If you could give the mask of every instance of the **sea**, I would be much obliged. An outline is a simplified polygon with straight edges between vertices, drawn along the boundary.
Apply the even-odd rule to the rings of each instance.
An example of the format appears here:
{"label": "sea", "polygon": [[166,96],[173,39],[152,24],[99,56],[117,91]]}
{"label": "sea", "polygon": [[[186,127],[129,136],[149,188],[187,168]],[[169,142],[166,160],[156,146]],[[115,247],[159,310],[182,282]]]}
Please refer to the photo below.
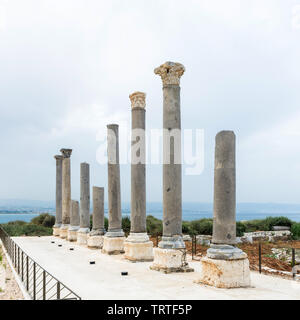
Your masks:
{"label": "sea", "polygon": [[[270,216],[274,217],[285,216],[293,221],[300,222],[300,204],[252,203],[238,203],[236,211],[236,221],[243,221],[257,219],[263,219]],[[0,206],[0,224],[18,220],[28,222],[33,218],[42,213],[47,213],[55,215],[55,209],[53,206],[45,207],[29,207],[31,206],[23,207],[15,207],[11,206],[7,207]],[[210,203],[184,202],[182,208],[183,221],[190,221],[205,218],[212,218],[213,214],[213,205]],[[151,215],[157,218],[162,219],[163,216],[162,203],[156,202],[149,202],[147,205],[147,215]],[[130,203],[122,203],[122,216],[130,216]],[[107,216],[108,213],[107,204],[105,206],[105,215]]]}

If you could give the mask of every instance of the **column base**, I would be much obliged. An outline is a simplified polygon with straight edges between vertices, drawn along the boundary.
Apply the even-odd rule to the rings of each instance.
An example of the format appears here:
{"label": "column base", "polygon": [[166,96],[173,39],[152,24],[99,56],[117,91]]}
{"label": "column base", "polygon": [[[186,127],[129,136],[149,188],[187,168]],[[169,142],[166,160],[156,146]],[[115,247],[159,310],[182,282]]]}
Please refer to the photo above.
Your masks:
{"label": "column base", "polygon": [[77,240],[77,232],[79,229],[79,227],[70,226],[68,230],[68,233],[67,240],[71,242],[76,242]]}
{"label": "column base", "polygon": [[104,236],[102,235],[93,235],[89,234],[87,238],[87,244],[88,248],[95,249],[101,249],[103,246],[103,240]]}
{"label": "column base", "polygon": [[158,247],[162,249],[183,249],[185,248],[185,244],[181,235],[175,235],[171,236],[162,236],[162,240],[159,242]]}
{"label": "column base", "polygon": [[120,254],[124,253],[124,245],[125,237],[107,237],[106,234],[103,238],[103,247],[101,252],[105,254],[113,255],[114,254]]}
{"label": "column base", "polygon": [[181,249],[167,249],[155,248],[153,249],[154,255],[154,261],[152,265],[150,267],[151,270],[154,270],[166,273],[183,272],[192,272],[195,270],[188,266],[188,264],[186,261],[186,251],[185,249],[179,250]]}
{"label": "column base", "polygon": [[204,284],[212,286],[219,288],[234,288],[249,287],[251,283],[250,280],[250,275],[249,262],[247,258],[242,259],[230,260],[221,260],[205,257],[200,260],[202,270],[200,279],[195,281],[197,283]]}
{"label": "column base", "polygon": [[68,233],[68,231],[69,225],[67,224],[63,225],[62,225],[60,229],[60,238],[65,239],[67,239]]}
{"label": "column base", "polygon": [[84,246],[87,245],[87,241],[89,232],[90,231],[89,228],[80,228],[77,232],[77,244]]}
{"label": "column base", "polygon": [[60,235],[60,230],[61,230],[59,226],[53,226],[53,236],[55,236],[59,237]]}
{"label": "column base", "polygon": [[124,243],[125,258],[130,261],[134,261],[132,262],[138,261],[140,262],[153,261],[154,258],[153,253],[153,242],[151,241],[136,243],[138,242],[131,242],[126,240]]}

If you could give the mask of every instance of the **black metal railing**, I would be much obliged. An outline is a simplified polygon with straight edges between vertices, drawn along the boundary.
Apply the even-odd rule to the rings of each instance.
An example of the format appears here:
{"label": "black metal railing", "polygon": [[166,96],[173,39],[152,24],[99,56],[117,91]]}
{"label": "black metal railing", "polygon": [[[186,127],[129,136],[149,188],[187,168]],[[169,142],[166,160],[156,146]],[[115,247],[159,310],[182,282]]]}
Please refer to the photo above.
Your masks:
{"label": "black metal railing", "polygon": [[[295,252],[296,254],[296,248],[293,248],[292,246],[291,251],[292,255],[291,259],[292,275],[293,279],[295,279],[297,273],[296,264],[296,258]],[[262,244],[260,241],[258,244],[258,265],[259,273],[262,273]],[[278,249],[286,249],[286,247],[275,247]]]}
{"label": "black metal railing", "polygon": [[30,257],[15,243],[0,225],[0,238],[9,256],[16,271],[24,285],[28,293],[33,300],[81,300],[81,298],[70,289],[48,272]]}

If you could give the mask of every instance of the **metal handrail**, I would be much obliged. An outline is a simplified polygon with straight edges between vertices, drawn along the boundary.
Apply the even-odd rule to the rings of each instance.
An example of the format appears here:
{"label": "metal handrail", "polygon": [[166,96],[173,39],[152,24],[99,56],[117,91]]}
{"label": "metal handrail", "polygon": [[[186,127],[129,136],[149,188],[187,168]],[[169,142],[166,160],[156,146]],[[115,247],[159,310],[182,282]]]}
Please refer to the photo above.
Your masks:
{"label": "metal handrail", "polygon": [[[16,271],[30,296],[34,300],[81,300],[81,297],[52,275],[34,260],[15,243],[0,224],[0,238],[9,256]],[[63,290],[67,291],[63,294],[62,294]],[[50,282],[52,282],[50,288],[49,287]]]}

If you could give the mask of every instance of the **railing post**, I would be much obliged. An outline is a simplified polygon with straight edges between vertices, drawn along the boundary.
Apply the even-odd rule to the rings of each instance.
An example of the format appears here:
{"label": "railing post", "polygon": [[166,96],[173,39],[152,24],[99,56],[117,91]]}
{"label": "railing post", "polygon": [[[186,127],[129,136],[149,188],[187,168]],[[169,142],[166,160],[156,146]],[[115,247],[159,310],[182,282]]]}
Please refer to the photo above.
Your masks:
{"label": "railing post", "polygon": [[156,234],[156,247],[158,247],[158,234]]}
{"label": "railing post", "polygon": [[194,260],[194,235],[192,235],[192,260]]}
{"label": "railing post", "polygon": [[21,257],[22,261],[21,259],[22,263],[21,264],[21,271],[22,269],[21,274],[22,283],[24,280],[24,255],[22,250]]}
{"label": "railing post", "polygon": [[292,248],[292,266],[293,280],[296,276],[295,267],[294,269],[295,265],[295,248]]}
{"label": "railing post", "polygon": [[37,263],[33,262],[33,300],[36,300],[36,264]]}
{"label": "railing post", "polygon": [[26,256],[26,276],[27,280],[26,278],[26,283],[27,291],[29,291],[29,258],[30,257]]}
{"label": "railing post", "polygon": [[57,300],[60,300],[60,282],[57,282]]}
{"label": "railing post", "polygon": [[20,274],[20,249],[18,246],[17,255],[17,265],[18,263],[17,270],[18,274]]}
{"label": "railing post", "polygon": [[43,300],[46,300],[46,272],[44,269],[43,274]]}
{"label": "railing post", "polygon": [[261,248],[262,250],[261,246],[261,242],[259,242],[259,273],[261,273],[262,269],[262,257],[261,256],[262,252]]}

